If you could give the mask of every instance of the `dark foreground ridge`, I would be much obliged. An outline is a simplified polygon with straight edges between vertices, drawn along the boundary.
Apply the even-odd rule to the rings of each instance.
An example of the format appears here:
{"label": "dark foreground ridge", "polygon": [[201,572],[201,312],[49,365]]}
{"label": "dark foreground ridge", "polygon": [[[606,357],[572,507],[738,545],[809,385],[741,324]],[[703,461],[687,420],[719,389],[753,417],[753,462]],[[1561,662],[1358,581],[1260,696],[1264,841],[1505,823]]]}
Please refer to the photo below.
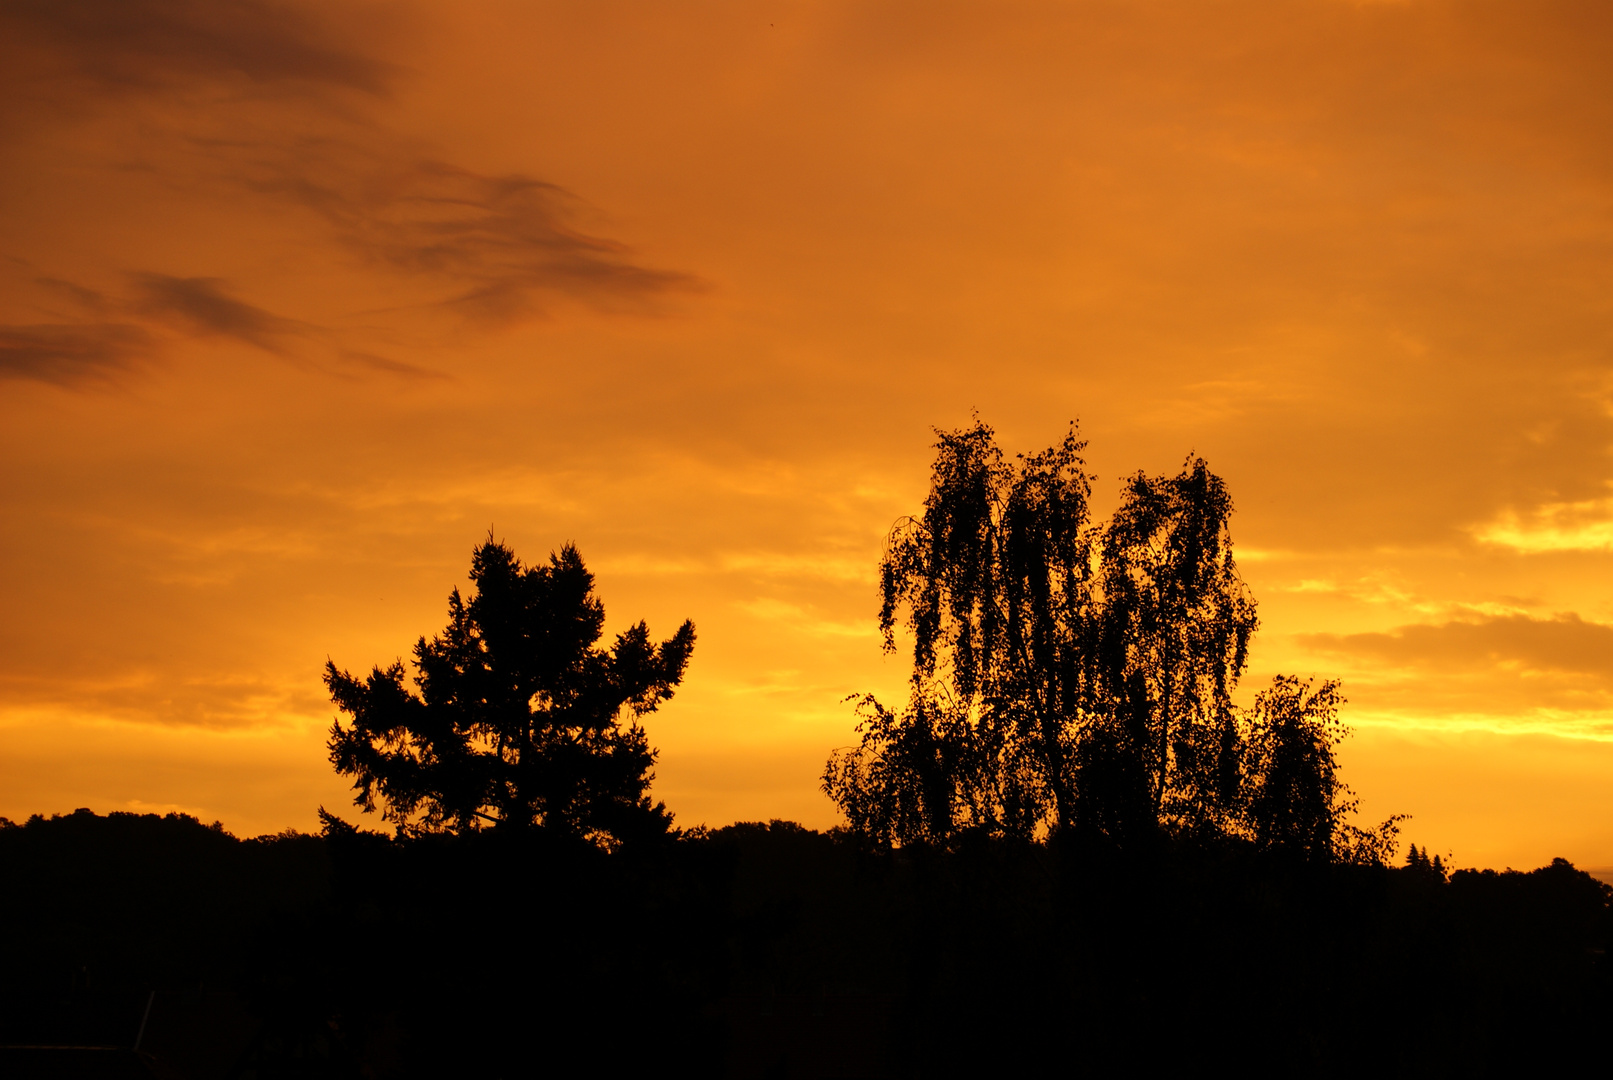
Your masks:
{"label": "dark foreground ridge", "polygon": [[1072,1076],[1207,1065],[1299,1074],[1493,1075],[1569,1064],[1603,1052],[1613,1001],[1608,962],[1609,888],[1561,859],[1529,873],[1327,864],[1284,861],[1246,846],[1158,846],[1144,853],[995,839],[890,851],[779,821],[687,833],[613,851],[545,830],[392,838],[329,819],[325,833],[240,840],[188,817],[80,812],[0,827],[3,944],[0,1042],[16,1047],[112,1047],[122,1072],[67,1071],[72,1051],[0,1050],[4,1075],[148,1075],[190,1077],[522,1076],[680,1069],[695,1075],[864,1077],[1010,1074],[1051,1063]]}

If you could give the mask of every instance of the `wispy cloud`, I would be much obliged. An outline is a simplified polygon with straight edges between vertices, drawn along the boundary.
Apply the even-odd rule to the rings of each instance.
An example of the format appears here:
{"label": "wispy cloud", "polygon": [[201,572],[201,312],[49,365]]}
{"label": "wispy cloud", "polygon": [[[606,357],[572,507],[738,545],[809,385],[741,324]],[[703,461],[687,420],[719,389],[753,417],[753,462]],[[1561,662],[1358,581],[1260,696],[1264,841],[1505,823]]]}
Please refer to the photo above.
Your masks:
{"label": "wispy cloud", "polygon": [[73,385],[91,381],[104,381],[116,375],[129,372],[145,362],[154,354],[154,343],[150,334],[139,325],[121,322],[86,322],[79,324],[52,324],[0,326],[0,378],[37,380],[62,385]]}
{"label": "wispy cloud", "polygon": [[355,350],[343,350],[340,355],[342,359],[359,369],[409,379],[444,380],[448,377],[445,373],[402,361]]}
{"label": "wispy cloud", "polygon": [[504,322],[541,311],[541,295],[568,296],[602,307],[640,306],[658,296],[701,287],[693,275],[640,265],[627,245],[583,230],[576,222],[586,206],[575,195],[554,184],[521,174],[484,175],[444,162],[415,157],[411,149],[377,134],[361,145],[319,142],[271,147],[219,163],[249,189],[299,204],[320,217],[336,240],[374,267],[437,283],[437,304],[477,322]]}
{"label": "wispy cloud", "polygon": [[287,338],[303,332],[306,328],[295,321],[281,317],[229,294],[221,280],[216,278],[181,278],[155,274],[142,274],[135,277],[138,311],[159,319],[176,322],[194,333],[227,337],[279,354],[285,352]]}
{"label": "wispy cloud", "polygon": [[349,345],[343,330],[285,317],[242,298],[225,279],[140,273],[127,276],[127,289],[113,296],[61,279],[36,279],[34,283],[67,304],[48,305],[46,311],[64,321],[0,326],[0,379],[29,379],[67,387],[118,381],[114,378],[138,373],[163,360],[182,339],[223,338],[256,348],[297,365],[348,378],[378,376],[415,380],[449,378],[445,373]]}

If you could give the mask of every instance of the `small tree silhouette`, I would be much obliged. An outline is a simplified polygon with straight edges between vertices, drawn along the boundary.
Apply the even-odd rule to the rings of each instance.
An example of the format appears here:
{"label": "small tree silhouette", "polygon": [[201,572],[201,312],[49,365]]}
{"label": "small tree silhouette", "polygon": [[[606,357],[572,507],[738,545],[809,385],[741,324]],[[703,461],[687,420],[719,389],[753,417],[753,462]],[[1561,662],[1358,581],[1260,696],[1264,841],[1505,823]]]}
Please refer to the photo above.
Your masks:
{"label": "small tree silhouette", "polygon": [[467,602],[455,588],[449,599],[449,623],[442,635],[415,644],[417,692],[406,688],[401,660],[360,680],[328,662],[324,678],[335,704],[351,717],[351,726],[334,721],[328,745],[337,772],[354,777],[355,803],[368,812],[377,808],[405,834],[539,827],[607,844],[667,832],[672,816],[646,795],[656,755],[638,720],[671,696],[685,671],[695,640],[694,626],[686,620],[671,639],[653,645],[643,621],[618,636],[610,649],[597,647],[605,616],[582,558],[569,543],[544,566],[526,568],[508,548],[490,538],[473,553],[470,577],[477,590]]}
{"label": "small tree silhouette", "polygon": [[1344,815],[1354,812],[1356,801],[1337,775],[1334,748],[1349,732],[1336,715],[1342,699],[1337,680],[1327,680],[1313,690],[1311,681],[1278,675],[1270,687],[1259,694],[1247,716],[1248,736],[1245,757],[1245,823],[1258,847],[1306,860],[1327,860],[1335,855],[1335,844],[1340,841]]}

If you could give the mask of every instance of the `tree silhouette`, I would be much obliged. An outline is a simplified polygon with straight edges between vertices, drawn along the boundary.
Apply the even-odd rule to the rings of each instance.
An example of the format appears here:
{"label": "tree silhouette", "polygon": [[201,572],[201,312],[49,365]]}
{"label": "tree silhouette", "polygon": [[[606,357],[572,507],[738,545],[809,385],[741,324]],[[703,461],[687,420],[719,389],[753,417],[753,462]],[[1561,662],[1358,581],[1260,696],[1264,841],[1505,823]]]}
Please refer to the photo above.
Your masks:
{"label": "tree silhouette", "polygon": [[1335,774],[1338,687],[1279,676],[1246,714],[1231,703],[1257,621],[1254,603],[1236,570],[1229,527],[1232,505],[1225,483],[1193,456],[1176,476],[1131,476],[1111,521],[1100,527],[1089,523],[1089,485],[1074,424],[1061,442],[1038,455],[1006,460],[987,425],[941,433],[923,517],[901,519],[891,532],[881,564],[881,625],[886,651],[892,651],[900,615],[914,642],[910,703],[896,711],[867,696],[859,701],[861,745],[831,756],[822,783],[856,831],[883,843],[944,842],[962,830],[1022,838],[1072,829],[1119,843],[1165,831],[1239,837],[1306,857],[1332,858],[1340,847],[1370,861],[1392,848],[1393,834],[1352,832],[1340,819],[1355,806]]}
{"label": "tree silhouette", "polygon": [[598,647],[605,615],[581,556],[569,543],[544,566],[525,568],[509,549],[490,538],[473,553],[470,576],[476,590],[467,602],[455,588],[449,599],[449,624],[442,634],[415,644],[416,690],[405,688],[403,663],[376,668],[362,681],[328,663],[324,677],[334,702],[352,718],[350,727],[334,721],[328,747],[338,773],[354,777],[355,803],[368,812],[381,803],[383,816],[405,833],[539,827],[608,844],[667,831],[672,819],[662,803],[651,804],[647,791],[656,754],[638,721],[671,696],[687,665],[695,640],[694,625],[686,620],[673,637],[656,646],[642,621],[618,636],[610,649]]}
{"label": "tree silhouette", "polygon": [[1149,477],[1140,472],[1126,482],[1120,506],[1095,543],[1098,588],[1092,595],[1092,620],[1098,629],[1088,638],[1092,703],[1078,761],[1078,788],[1084,798],[1081,826],[1117,837],[1158,827],[1227,829],[1238,807],[1240,731],[1230,695],[1247,663],[1249,642],[1258,624],[1254,601],[1237,573],[1230,534],[1231,499],[1223,481],[1200,458],[1190,457],[1177,477]]}
{"label": "tree silhouette", "polygon": [[1245,821],[1252,839],[1262,848],[1310,860],[1333,858],[1342,837],[1343,815],[1353,811],[1356,804],[1347,787],[1338,779],[1333,749],[1348,733],[1336,714],[1342,701],[1337,680],[1326,680],[1313,691],[1311,681],[1278,675],[1269,688],[1259,694],[1247,717],[1248,733],[1245,761]]}
{"label": "tree silhouette", "polygon": [[1006,462],[989,427],[978,422],[972,429],[939,434],[931,490],[921,519],[903,518],[892,531],[881,564],[881,626],[886,652],[894,651],[897,616],[904,610],[913,636],[912,700],[908,710],[896,714],[869,697],[862,701],[862,748],[830,759],[823,784],[856,828],[886,841],[943,840],[959,827],[1027,837],[1051,815],[1056,827],[1068,823],[1072,812],[1071,739],[1076,715],[1090,697],[1087,641],[1092,637],[1087,485],[1074,428],[1060,444],[1035,457]]}

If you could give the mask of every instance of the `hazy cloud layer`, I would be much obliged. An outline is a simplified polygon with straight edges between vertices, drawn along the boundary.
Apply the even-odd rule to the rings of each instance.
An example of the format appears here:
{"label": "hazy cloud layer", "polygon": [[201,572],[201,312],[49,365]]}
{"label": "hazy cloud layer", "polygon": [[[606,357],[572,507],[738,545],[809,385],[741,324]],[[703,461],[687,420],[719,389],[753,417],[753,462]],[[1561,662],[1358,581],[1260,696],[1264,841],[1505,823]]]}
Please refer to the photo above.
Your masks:
{"label": "hazy cloud layer", "polygon": [[1527,554],[1558,552],[1608,551],[1613,548],[1613,497],[1565,502],[1548,502],[1524,516],[1510,510],[1504,512],[1495,520],[1473,527],[1470,531],[1481,542]]}
{"label": "hazy cloud layer", "polygon": [[270,728],[290,722],[317,722],[329,710],[325,697],[302,686],[275,685],[253,675],[199,679],[177,684],[150,671],[135,669],[117,672],[116,677],[86,671],[65,694],[62,687],[0,676],[0,695],[14,707],[92,716],[167,727],[204,728],[222,731]]}
{"label": "hazy cloud layer", "polygon": [[1301,644],[1343,670],[1346,689],[1357,706],[1376,714],[1411,718],[1438,726],[1495,725],[1498,730],[1536,730],[1595,738],[1613,738],[1613,627],[1586,621],[1574,613],[1547,618],[1510,615],[1429,625],[1408,625],[1380,633],[1298,635]]}
{"label": "hazy cloud layer", "polygon": [[1613,682],[1613,627],[1583,620],[1578,614],[1569,613],[1546,619],[1512,615],[1428,625],[1406,625],[1387,632],[1340,635],[1323,633],[1298,635],[1301,643],[1318,652],[1374,661],[1391,668],[1425,668],[1463,672],[1496,668],[1543,673],[1560,673],[1591,676],[1600,681]]}

